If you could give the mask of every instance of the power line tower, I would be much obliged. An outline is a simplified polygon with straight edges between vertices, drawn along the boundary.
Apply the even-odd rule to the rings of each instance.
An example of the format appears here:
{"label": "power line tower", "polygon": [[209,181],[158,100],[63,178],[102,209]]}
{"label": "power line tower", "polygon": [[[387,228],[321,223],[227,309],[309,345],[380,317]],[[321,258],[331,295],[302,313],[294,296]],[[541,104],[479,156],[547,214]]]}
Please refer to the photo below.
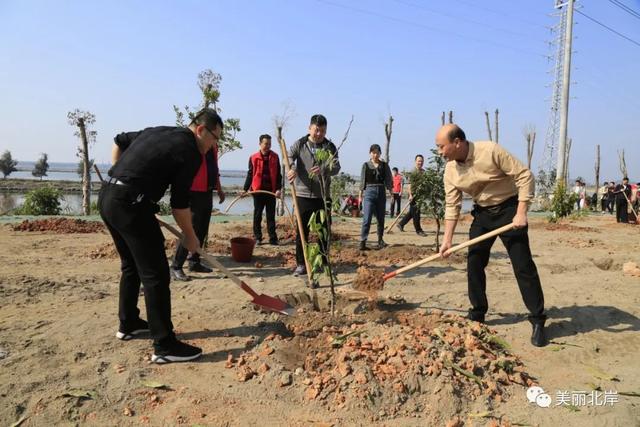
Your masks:
{"label": "power line tower", "polygon": [[541,168],[550,173],[555,167],[558,179],[566,178],[564,169],[568,118],[568,111],[571,59],[571,48],[574,0],[555,0],[555,7],[556,11],[553,15],[559,17],[559,21],[551,30],[554,37],[550,44],[551,48],[555,50],[554,57],[554,66],[551,71],[553,78],[549,122],[545,138],[545,146]]}

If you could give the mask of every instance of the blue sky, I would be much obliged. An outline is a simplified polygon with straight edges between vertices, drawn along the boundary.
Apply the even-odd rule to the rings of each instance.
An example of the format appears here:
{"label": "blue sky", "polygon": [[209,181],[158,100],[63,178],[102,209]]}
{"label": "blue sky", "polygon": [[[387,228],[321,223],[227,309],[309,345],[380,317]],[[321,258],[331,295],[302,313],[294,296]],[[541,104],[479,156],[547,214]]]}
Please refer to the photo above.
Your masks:
{"label": "blue sky", "polygon": [[[328,137],[339,142],[353,113],[355,118],[349,139],[341,153],[343,169],[357,174],[371,143],[384,144],[383,120],[390,112],[395,118],[390,158],[393,166],[410,167],[416,153],[430,150],[442,111],[450,109],[471,140],[487,139],[484,112],[500,109],[500,143],[523,160],[527,159],[522,127],[534,123],[538,133],[533,170],[542,157],[549,115],[551,70],[548,27],[554,24],[553,0],[508,1],[504,0],[389,0],[155,1],[0,1],[0,152],[9,149],[18,160],[34,160],[42,152],[48,153],[51,161],[75,161],[77,141],[66,119],[66,112],[78,108],[95,113],[98,136],[92,155],[99,162],[108,162],[113,135],[121,131],[174,123],[173,105],[195,105],[201,100],[196,82],[198,72],[208,68],[223,74],[221,104],[224,116],[241,118],[243,150],[225,155],[221,160],[222,169],[244,169],[261,133],[274,133],[273,119],[287,102],[295,112],[284,133],[289,144],[305,133],[310,115],[323,112],[329,119]],[[640,111],[640,48],[577,14],[576,18],[569,135],[574,139],[569,173],[592,181],[595,145],[600,143],[602,154],[601,181],[619,177],[617,151],[624,148],[631,177],[640,178],[634,160],[639,157]],[[640,42],[640,21],[605,0],[582,0],[581,11]],[[639,0],[620,0],[639,12]]]}

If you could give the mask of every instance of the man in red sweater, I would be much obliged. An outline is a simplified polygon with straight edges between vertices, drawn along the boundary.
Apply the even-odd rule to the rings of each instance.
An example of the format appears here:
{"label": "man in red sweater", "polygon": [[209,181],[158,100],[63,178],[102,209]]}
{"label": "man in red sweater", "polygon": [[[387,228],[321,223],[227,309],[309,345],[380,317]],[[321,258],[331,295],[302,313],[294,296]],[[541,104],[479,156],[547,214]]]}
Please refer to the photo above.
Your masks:
{"label": "man in red sweater", "polygon": [[275,211],[276,203],[276,199],[280,197],[282,185],[282,177],[279,158],[277,154],[271,150],[271,135],[265,134],[260,136],[259,141],[260,150],[252,155],[249,160],[248,167],[248,171],[244,187],[244,192],[262,190],[275,193],[275,198],[272,194],[259,193],[253,194],[254,202],[253,232],[257,243],[262,245],[262,214],[266,206],[267,228],[269,236],[269,243],[272,245],[278,245],[278,238],[276,232]]}
{"label": "man in red sweater", "polygon": [[[224,203],[225,195],[220,184],[218,160],[218,147],[216,143],[213,148],[203,155],[200,166],[191,186],[189,194],[189,201],[194,231],[199,240],[203,244],[208,233],[213,203],[213,189],[217,191],[220,203]],[[189,271],[200,273],[210,273],[212,269],[200,263],[200,257],[198,253],[190,253],[183,245],[179,243],[172,263],[171,274],[174,280],[183,281],[189,281],[190,277],[183,272],[183,264],[188,258]]]}

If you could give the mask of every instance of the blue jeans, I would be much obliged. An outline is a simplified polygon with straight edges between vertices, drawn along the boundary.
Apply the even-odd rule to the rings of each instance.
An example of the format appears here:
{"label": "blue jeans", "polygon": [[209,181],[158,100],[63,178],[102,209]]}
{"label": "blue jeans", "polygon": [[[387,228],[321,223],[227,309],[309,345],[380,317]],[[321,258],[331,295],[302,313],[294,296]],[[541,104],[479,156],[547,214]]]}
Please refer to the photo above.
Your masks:
{"label": "blue jeans", "polygon": [[381,186],[369,186],[365,188],[363,199],[363,220],[361,230],[361,241],[367,241],[370,229],[372,216],[375,214],[377,221],[377,229],[378,239],[381,240],[383,236],[384,232],[385,211],[386,201],[385,187],[380,185]]}

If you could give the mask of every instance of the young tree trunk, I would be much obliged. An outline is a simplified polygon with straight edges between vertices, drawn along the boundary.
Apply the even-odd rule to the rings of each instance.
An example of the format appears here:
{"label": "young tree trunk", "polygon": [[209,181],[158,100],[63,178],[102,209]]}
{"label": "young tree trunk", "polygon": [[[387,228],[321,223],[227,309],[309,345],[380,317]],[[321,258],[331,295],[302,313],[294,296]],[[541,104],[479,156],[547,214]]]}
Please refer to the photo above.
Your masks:
{"label": "young tree trunk", "polygon": [[531,169],[531,166],[534,149],[535,144],[536,132],[531,132],[526,135],[527,145],[527,161],[528,169]]}
{"label": "young tree trunk", "polygon": [[623,176],[624,177],[628,177],[628,173],[625,158],[625,153],[624,149],[620,152],[618,152],[619,160],[619,164],[620,170]]}
{"label": "young tree trunk", "polygon": [[284,163],[282,166],[282,178],[283,176],[282,183],[281,194],[278,203],[278,216],[284,216],[285,214],[285,210],[284,206],[285,200],[285,188],[287,180],[286,177],[286,171]]}
{"label": "young tree trunk", "polygon": [[453,112],[451,109],[449,112],[449,123],[453,123]]}
{"label": "young tree trunk", "polygon": [[388,121],[385,125],[385,135],[386,139],[385,152],[385,160],[389,165],[390,163],[390,159],[389,154],[393,123],[394,119],[390,114],[388,120]]}
{"label": "young tree trunk", "polygon": [[82,145],[83,176],[82,188],[83,194],[83,215],[90,215],[90,177],[89,164],[88,141],[84,119],[80,118],[78,121],[78,126],[80,130]]}
{"label": "young tree trunk", "polygon": [[485,111],[486,125],[487,127],[488,137],[490,141],[493,141],[491,127],[490,122],[489,115],[488,111]]}
{"label": "young tree trunk", "polygon": [[600,145],[596,145],[596,151],[595,172],[595,177],[596,193],[598,192],[599,188],[600,167]]}
{"label": "young tree trunk", "polygon": [[570,151],[571,151],[572,140],[573,139],[569,138],[566,145],[566,152],[564,160],[564,175],[561,180],[565,183],[565,187],[568,183],[568,178],[569,174],[568,170],[569,162]]}
{"label": "young tree trunk", "polygon": [[445,120],[446,114],[443,110],[441,117],[441,123],[443,127],[445,124]]}
{"label": "young tree trunk", "polygon": [[495,135],[495,142],[498,143],[499,143],[499,122],[498,118],[499,114],[499,110],[497,108],[495,111],[495,129],[494,127]]}
{"label": "young tree trunk", "polygon": [[439,238],[441,226],[440,219],[436,216],[438,215],[434,215],[436,223],[436,251],[438,251],[440,247],[439,242]]}

